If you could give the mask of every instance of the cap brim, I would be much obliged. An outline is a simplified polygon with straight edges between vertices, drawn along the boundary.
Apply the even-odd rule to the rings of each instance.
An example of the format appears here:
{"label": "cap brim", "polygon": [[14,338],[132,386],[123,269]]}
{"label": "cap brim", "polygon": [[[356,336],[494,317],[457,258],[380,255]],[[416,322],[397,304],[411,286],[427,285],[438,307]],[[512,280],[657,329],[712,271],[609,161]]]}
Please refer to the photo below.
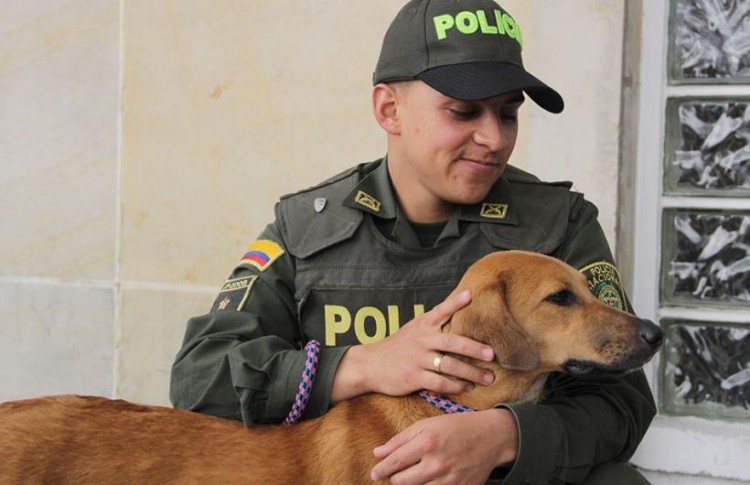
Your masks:
{"label": "cap brim", "polygon": [[489,98],[516,91],[523,91],[537,104],[544,109],[553,113],[560,113],[564,107],[564,102],[560,94],[535,77],[530,74],[521,67],[513,64],[493,62],[473,62],[475,63],[455,64],[431,68],[420,73],[416,77],[438,91],[450,97],[466,101],[475,101]]}

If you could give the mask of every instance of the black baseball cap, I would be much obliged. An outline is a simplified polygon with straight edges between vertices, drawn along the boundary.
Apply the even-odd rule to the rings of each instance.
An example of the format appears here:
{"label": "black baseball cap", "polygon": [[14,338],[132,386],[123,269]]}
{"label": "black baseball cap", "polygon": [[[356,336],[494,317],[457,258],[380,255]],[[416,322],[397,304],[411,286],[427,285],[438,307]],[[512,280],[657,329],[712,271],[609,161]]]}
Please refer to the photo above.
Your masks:
{"label": "black baseball cap", "polygon": [[519,25],[507,12],[492,0],[410,0],[396,15],[385,35],[379,59],[373,77],[373,83],[419,79],[438,91],[452,98],[468,101],[480,100],[515,91],[523,91],[542,108],[553,113],[562,112],[565,103],[559,93],[526,71],[522,62],[523,39]]}

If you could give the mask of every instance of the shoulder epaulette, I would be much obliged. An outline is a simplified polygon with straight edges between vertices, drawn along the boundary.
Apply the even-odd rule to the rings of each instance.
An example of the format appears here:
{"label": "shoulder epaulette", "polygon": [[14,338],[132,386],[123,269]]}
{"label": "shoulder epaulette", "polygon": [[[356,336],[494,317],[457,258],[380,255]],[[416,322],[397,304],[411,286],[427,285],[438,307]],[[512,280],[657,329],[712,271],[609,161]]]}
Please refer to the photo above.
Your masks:
{"label": "shoulder epaulette", "polygon": [[555,181],[551,182],[543,181],[536,176],[530,173],[508,164],[503,175],[508,181],[515,183],[527,183],[545,185],[566,187],[567,188],[571,188],[573,184],[571,181]]}
{"label": "shoulder epaulette", "polygon": [[281,200],[299,195],[320,189],[332,184],[339,182],[355,175],[360,179],[375,168],[377,161],[363,163],[345,170],[313,186],[291,193],[280,196]]}
{"label": "shoulder epaulette", "polygon": [[363,220],[362,212],[343,205],[343,201],[361,179],[365,175],[376,167],[378,162],[368,162],[347,170],[313,187],[291,194],[283,196],[277,206],[277,217],[284,241],[289,253],[298,258],[303,258],[348,239],[353,235]]}
{"label": "shoulder epaulette", "polygon": [[510,195],[508,202],[508,214],[505,222],[501,221],[483,224],[481,228],[492,244],[499,248],[508,249],[525,249],[550,255],[564,240],[571,220],[578,212],[578,194],[570,190],[572,186],[572,182],[544,182],[534,175],[509,165],[503,175],[504,182]]}

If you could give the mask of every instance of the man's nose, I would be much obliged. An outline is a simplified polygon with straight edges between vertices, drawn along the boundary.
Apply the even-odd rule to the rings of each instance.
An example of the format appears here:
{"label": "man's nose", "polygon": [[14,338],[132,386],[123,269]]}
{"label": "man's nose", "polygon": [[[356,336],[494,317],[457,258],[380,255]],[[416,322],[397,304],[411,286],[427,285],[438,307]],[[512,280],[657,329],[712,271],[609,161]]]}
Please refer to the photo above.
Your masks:
{"label": "man's nose", "polygon": [[503,132],[503,122],[499,115],[493,114],[486,114],[477,121],[479,122],[474,136],[475,142],[494,152],[502,150],[506,146],[507,142]]}

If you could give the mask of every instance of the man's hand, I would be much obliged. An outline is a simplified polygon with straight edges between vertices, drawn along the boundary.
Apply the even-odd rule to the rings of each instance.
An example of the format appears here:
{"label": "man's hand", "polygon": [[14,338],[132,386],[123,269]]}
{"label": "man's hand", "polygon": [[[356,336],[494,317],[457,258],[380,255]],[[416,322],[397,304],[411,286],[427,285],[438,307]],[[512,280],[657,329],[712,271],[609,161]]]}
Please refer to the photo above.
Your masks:
{"label": "man's hand", "polygon": [[441,484],[455,484],[476,485],[485,483],[491,472],[497,466],[509,465],[515,461],[518,449],[518,434],[516,420],[508,409],[492,409],[484,411],[439,416],[419,421],[374,450],[374,455],[382,460],[371,470],[371,479],[375,481],[389,478],[394,485]]}
{"label": "man's hand", "polygon": [[354,346],[347,351],[337,369],[332,390],[332,400],[336,402],[370,392],[399,396],[425,389],[440,394],[453,394],[461,392],[474,384],[489,385],[495,377],[492,373],[449,356],[439,359],[439,369],[435,367],[435,360],[445,353],[458,354],[490,362],[495,356],[491,347],[465,337],[441,332],[442,327],[449,322],[454,313],[468,304],[472,300],[468,290],[450,297],[430,311],[412,320],[393,335],[372,344]]}

